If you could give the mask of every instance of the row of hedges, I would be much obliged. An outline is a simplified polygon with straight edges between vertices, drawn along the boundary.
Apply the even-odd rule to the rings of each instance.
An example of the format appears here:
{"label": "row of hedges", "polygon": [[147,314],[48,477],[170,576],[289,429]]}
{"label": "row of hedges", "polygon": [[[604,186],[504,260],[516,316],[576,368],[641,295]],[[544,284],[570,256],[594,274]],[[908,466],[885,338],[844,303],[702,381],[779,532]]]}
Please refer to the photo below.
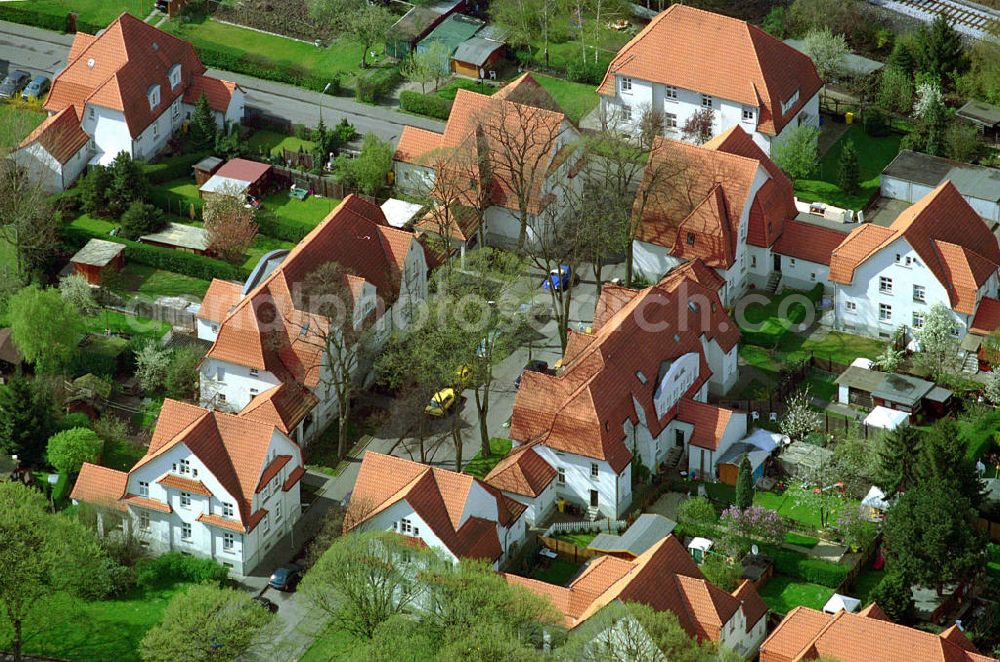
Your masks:
{"label": "row of hedges", "polygon": [[254,77],[288,84],[320,92],[324,89],[327,84],[332,84],[328,93],[337,94],[341,92],[341,81],[339,76],[321,77],[309,73],[305,68],[296,66],[280,66],[254,55],[235,50],[224,50],[219,48],[194,45],[203,65]]}
{"label": "row of hedges", "polygon": [[836,589],[843,583],[849,573],[849,567],[809,556],[795,551],[766,544],[763,548],[764,553],[773,559],[775,572],[800,580]]}
{"label": "row of hedges", "polygon": [[[68,32],[69,24],[68,14],[60,15],[33,10],[22,5],[15,5],[4,3],[0,5],[0,20],[3,20],[59,32]],[[95,34],[107,26],[98,25],[76,19],[76,31]]]}
{"label": "row of hedges", "polygon": [[361,102],[374,104],[380,101],[395,89],[402,81],[402,76],[398,68],[381,68],[371,70],[359,76],[355,82],[355,98]]}
{"label": "row of hedges", "polygon": [[219,585],[228,578],[228,570],[221,564],[211,559],[193,557],[179,552],[170,552],[155,558],[140,559],[135,567],[137,585],[148,588],[154,588],[181,583],[201,583],[208,582]]}
{"label": "row of hedges", "polygon": [[165,159],[157,163],[143,165],[143,169],[150,184],[155,185],[182,178],[191,175],[193,166],[212,153],[206,150],[181,155]]}
{"label": "row of hedges", "polygon": [[442,120],[447,120],[453,107],[453,102],[443,98],[412,91],[402,91],[400,95],[400,108],[405,111]]}
{"label": "row of hedges", "polygon": [[279,217],[274,214],[269,213],[265,210],[257,215],[258,229],[261,234],[271,238],[298,244],[312,230],[313,226],[293,220]]}
{"label": "row of hedges", "polygon": [[209,257],[141,243],[118,237],[113,237],[65,224],[61,230],[63,241],[70,249],[79,250],[90,238],[97,238],[122,244],[126,246],[124,254],[126,261],[205,280],[216,278],[227,280],[245,280],[249,275],[248,269]]}

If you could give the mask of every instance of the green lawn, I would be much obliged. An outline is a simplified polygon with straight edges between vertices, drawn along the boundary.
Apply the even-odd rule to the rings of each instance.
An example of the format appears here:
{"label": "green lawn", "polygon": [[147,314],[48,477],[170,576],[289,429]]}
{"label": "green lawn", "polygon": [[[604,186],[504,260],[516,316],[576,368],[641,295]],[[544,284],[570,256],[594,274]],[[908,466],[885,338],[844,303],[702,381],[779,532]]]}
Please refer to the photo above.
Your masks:
{"label": "green lawn", "polygon": [[[753,501],[755,505],[778,511],[781,516],[793,520],[817,530],[821,528],[819,507],[814,507],[807,501],[801,501],[795,497],[801,493],[802,488],[798,485],[789,488],[782,494],[759,491],[755,492]],[[828,521],[835,521],[836,515],[844,504],[853,502],[831,494],[827,497],[826,506],[833,514],[827,517]]]}
{"label": "green lawn", "polygon": [[301,658],[299,662],[327,662],[345,657],[350,657],[349,653],[358,643],[358,639],[350,633],[332,625],[323,632],[312,644]]}
{"label": "green lawn", "polygon": [[986,569],[989,577],[994,585],[1000,585],[1000,545],[993,543],[988,543],[987,548],[989,558]]}
{"label": "green lawn", "polygon": [[201,204],[201,199],[198,185],[194,183],[190,176],[168,181],[162,184],[151,187],[154,191],[161,191],[185,198],[197,204]]}
{"label": "green lawn", "polygon": [[796,606],[805,606],[820,610],[834,593],[834,589],[811,583],[797,581],[783,575],[774,575],[760,591],[761,597],[771,610],[783,615],[787,613]]}
{"label": "green lawn", "polygon": [[509,439],[497,438],[491,438],[490,443],[490,448],[491,454],[487,457],[482,457],[480,450],[466,465],[463,470],[464,473],[480,478],[484,478],[493,468],[504,457],[511,451],[512,443]]}
{"label": "green lawn", "polygon": [[96,316],[84,318],[84,329],[89,333],[102,334],[109,329],[113,334],[146,336],[160,338],[170,330],[170,324],[144,318],[131,316],[116,311],[102,310]]}
{"label": "green lawn", "polygon": [[[105,27],[113,21],[123,12],[128,12],[142,19],[148,15],[152,8],[152,3],[147,0],[32,0],[25,4],[33,11],[60,17],[64,17],[70,12],[78,13],[78,20],[96,24]],[[16,7],[23,3],[11,3]],[[4,18],[0,10],[0,18]]]}
{"label": "green lawn", "polygon": [[870,601],[868,596],[885,575],[885,570],[878,570],[868,567],[859,574],[851,589],[850,595],[861,600],[863,606],[867,605]]}
{"label": "green lawn", "polygon": [[253,152],[282,155],[283,150],[297,151],[301,148],[305,151],[311,151],[315,145],[313,142],[296,137],[287,135],[274,131],[261,129],[254,132],[247,141],[247,145]]}
{"label": "green lawn", "polygon": [[245,259],[242,266],[248,269],[253,269],[258,263],[261,257],[271,251],[279,249],[290,249],[294,247],[294,244],[258,234],[254,241],[253,246],[247,251]]}
{"label": "green lawn", "polygon": [[580,565],[556,558],[551,560],[548,568],[543,568],[540,564],[532,573],[532,578],[548,583],[561,586],[565,586],[574,575],[580,570]]}
{"label": "green lawn", "polygon": [[[819,201],[854,210],[860,210],[880,184],[880,173],[888,163],[892,161],[899,152],[902,135],[895,133],[879,138],[868,136],[860,124],[851,126],[839,140],[831,146],[820,162],[816,179],[800,180],[795,182],[795,192],[799,199],[805,202]],[[853,195],[846,194],[838,185],[839,161],[843,147],[848,140],[852,140],[857,151],[860,170],[861,188],[859,192]]]}
{"label": "green lawn", "polygon": [[557,539],[578,546],[576,547],[585,548],[593,541],[597,534],[590,532],[583,532],[579,533],[563,533],[552,536]]}
{"label": "green lawn", "polygon": [[836,376],[826,372],[817,370],[808,376],[804,383],[809,389],[811,395],[820,399],[828,401],[833,401],[836,399],[838,388],[834,380]]}
{"label": "green lawn", "polygon": [[199,299],[203,297],[209,285],[209,281],[129,262],[120,273],[120,284],[115,288],[121,293],[138,293],[153,298],[164,296],[191,296]]}
{"label": "green lawn", "polygon": [[434,96],[453,101],[457,94],[458,90],[463,89],[469,90],[477,93],[489,96],[496,92],[498,88],[481,82],[464,79],[457,79],[448,83],[433,93]]}
{"label": "green lawn", "polygon": [[280,191],[263,199],[264,209],[273,212],[277,217],[304,224],[310,228],[317,225],[341,202],[339,199],[314,196],[310,196],[304,200],[298,200],[290,197],[286,191]]}
{"label": "green lawn", "polygon": [[831,331],[821,338],[806,337],[795,334],[785,335],[780,348],[786,361],[806,358],[811,353],[820,358],[828,358],[840,363],[850,364],[855,358],[862,357],[873,359],[883,352],[885,345],[885,341],[880,339],[840,332]]}
{"label": "green lawn", "polygon": [[[328,47],[318,49],[315,45],[279,36],[270,35],[240,27],[221,23],[208,18],[185,23],[174,20],[167,21],[161,28],[193,44],[197,48],[209,48],[240,56],[248,56],[259,62],[302,71],[317,77],[352,76],[360,70],[362,45],[346,39],[340,39]],[[379,58],[384,46],[379,44],[373,47]]]}
{"label": "green lawn", "polygon": [[802,547],[811,548],[815,547],[819,542],[818,538],[794,532],[786,532],[783,537],[784,542]]}
{"label": "green lawn", "polygon": [[594,85],[575,83],[541,74],[533,74],[534,78],[549,92],[569,119],[576,123],[597,106],[599,99]]}
{"label": "green lawn", "polygon": [[99,234],[108,235],[118,224],[102,219],[92,217],[86,214],[84,214],[71,221],[70,225],[81,229],[93,234]]}
{"label": "green lawn", "polygon": [[0,151],[4,152],[17,145],[36,127],[45,119],[46,113],[19,103],[0,102]]}
{"label": "green lawn", "polygon": [[959,419],[958,423],[961,436],[968,440],[967,456],[972,461],[977,460],[985,454],[992,450],[994,446],[1000,443],[1000,410],[993,410],[974,421]]}
{"label": "green lawn", "polygon": [[[25,625],[25,652],[33,654],[87,662],[104,662],[108,660],[127,662],[139,659],[138,645],[148,629],[160,622],[165,608],[171,597],[187,587],[183,584],[155,589],[136,589],[122,600],[86,601],[75,600],[63,595],[57,595],[44,602],[36,617]],[[0,641],[8,641],[9,627],[4,619],[0,625]]]}

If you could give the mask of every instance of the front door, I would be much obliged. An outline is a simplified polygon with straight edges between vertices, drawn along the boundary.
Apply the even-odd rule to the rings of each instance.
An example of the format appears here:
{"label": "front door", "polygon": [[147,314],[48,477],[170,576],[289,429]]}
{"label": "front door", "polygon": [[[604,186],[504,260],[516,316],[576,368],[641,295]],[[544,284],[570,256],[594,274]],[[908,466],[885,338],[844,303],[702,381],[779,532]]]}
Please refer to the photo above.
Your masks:
{"label": "front door", "polygon": [[590,506],[596,508],[599,504],[599,494],[597,490],[590,490]]}
{"label": "front door", "polygon": [[684,434],[683,430],[677,429],[675,432],[675,446],[683,448],[684,444]]}
{"label": "front door", "polygon": [[775,272],[781,272],[782,268],[781,267],[781,254],[773,254],[773,262],[774,266],[773,268]]}

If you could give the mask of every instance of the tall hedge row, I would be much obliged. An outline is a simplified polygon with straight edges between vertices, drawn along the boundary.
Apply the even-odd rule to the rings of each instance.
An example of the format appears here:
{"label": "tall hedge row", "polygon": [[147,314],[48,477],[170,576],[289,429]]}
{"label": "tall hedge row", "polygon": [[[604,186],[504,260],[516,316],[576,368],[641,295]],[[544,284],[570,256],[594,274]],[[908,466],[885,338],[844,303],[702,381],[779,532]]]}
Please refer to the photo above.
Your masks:
{"label": "tall hedge row", "polygon": [[[15,5],[11,3],[0,3],[0,20],[8,21],[54,31],[65,32],[68,26],[68,14],[60,15],[34,10],[22,5]],[[78,19],[76,23],[77,32],[84,32],[94,34],[108,26],[98,25]]]}
{"label": "tall hedge row", "polygon": [[230,50],[195,44],[196,50],[204,66],[217,68],[258,78],[280,82],[321,92],[327,84],[331,83],[330,93],[337,94],[341,89],[341,81],[339,76],[322,77],[311,74],[302,66],[278,66],[257,56],[234,49]]}
{"label": "tall hedge row", "polygon": [[400,96],[400,108],[405,111],[447,121],[453,105],[452,101],[435,96],[412,91],[401,91]]}
{"label": "tall hedge row", "polygon": [[144,164],[143,169],[150,184],[156,185],[191,175],[193,166],[212,153],[207,150],[185,154],[152,164]]}
{"label": "tall hedge row", "polygon": [[847,566],[842,565],[816,558],[791,550],[768,545],[764,547],[764,553],[774,559],[774,567],[776,572],[801,580],[832,588],[838,588],[846,578],[849,570]]}

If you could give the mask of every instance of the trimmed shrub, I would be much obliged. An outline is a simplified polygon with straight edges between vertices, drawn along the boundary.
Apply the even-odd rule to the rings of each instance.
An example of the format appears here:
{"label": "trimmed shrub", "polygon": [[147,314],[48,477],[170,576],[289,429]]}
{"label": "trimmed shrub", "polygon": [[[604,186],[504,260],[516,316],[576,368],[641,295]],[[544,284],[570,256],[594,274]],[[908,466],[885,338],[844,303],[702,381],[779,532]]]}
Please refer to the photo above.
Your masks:
{"label": "trimmed shrub", "polygon": [[400,108],[405,111],[438,119],[447,120],[450,114],[453,102],[436,96],[424,94],[413,91],[404,91],[400,93]]}
{"label": "trimmed shrub", "polygon": [[191,175],[193,166],[211,153],[210,151],[198,151],[189,154],[185,154],[170,158],[154,164],[144,164],[143,168],[150,184],[156,185]]}
{"label": "trimmed shrub", "polygon": [[142,587],[151,588],[166,586],[184,582],[197,583],[209,582],[219,586],[229,575],[225,567],[213,560],[188,556],[178,552],[170,552],[153,559],[140,559],[135,566],[137,584]]}
{"label": "trimmed shrub", "polygon": [[838,588],[847,576],[849,569],[845,566],[825,561],[788,549],[767,545],[763,547],[764,553],[774,559],[774,567],[776,572],[804,581],[814,583],[831,588]]}
{"label": "trimmed shrub", "polygon": [[258,213],[256,218],[260,234],[276,239],[293,243],[298,243],[312,230],[312,226],[293,220],[279,217],[265,209]]}
{"label": "trimmed shrub", "polygon": [[63,431],[75,428],[92,428],[92,423],[89,417],[85,414],[81,412],[70,412],[64,417],[60,427]]}
{"label": "trimmed shrub", "polygon": [[569,81],[594,85],[599,85],[606,71],[606,67],[591,60],[584,62],[574,59],[566,66],[566,76]]}
{"label": "trimmed shrub", "polygon": [[121,234],[124,238],[135,240],[142,236],[160,231],[167,223],[162,210],[156,206],[139,200],[134,200],[120,219],[121,225]]}
{"label": "trimmed shrub", "polygon": [[355,84],[355,98],[361,102],[373,104],[380,101],[401,83],[402,77],[397,68],[382,68],[372,70],[358,77]]}
{"label": "trimmed shrub", "polygon": [[[0,20],[3,20],[59,32],[64,32],[66,25],[66,17],[32,10],[23,6],[15,6],[5,3],[0,5]],[[78,30],[85,31],[78,22]]]}
{"label": "trimmed shrub", "polygon": [[299,67],[280,67],[251,55],[246,55],[238,51],[195,45],[196,50],[202,62],[206,66],[306,88],[315,91],[322,91],[327,84],[331,84],[330,91],[334,94],[341,92],[341,81],[339,77],[319,77],[308,73]]}

